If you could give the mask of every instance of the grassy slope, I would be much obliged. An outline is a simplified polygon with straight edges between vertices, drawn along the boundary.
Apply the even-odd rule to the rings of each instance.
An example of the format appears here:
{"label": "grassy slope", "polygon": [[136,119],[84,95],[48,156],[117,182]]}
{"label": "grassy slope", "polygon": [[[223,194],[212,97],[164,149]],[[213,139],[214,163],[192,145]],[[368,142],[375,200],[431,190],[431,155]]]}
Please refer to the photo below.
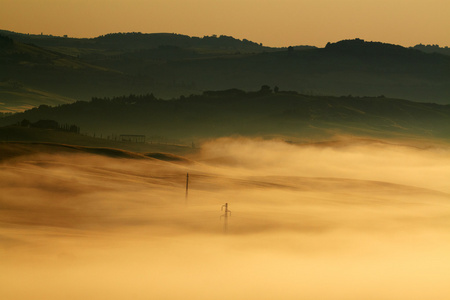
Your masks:
{"label": "grassy slope", "polygon": [[48,92],[27,87],[17,82],[6,81],[4,82],[0,82],[0,112],[20,112],[44,104],[54,106],[61,104],[76,102],[75,99],[66,97]]}
{"label": "grassy slope", "polygon": [[0,45],[0,80],[0,111],[4,112],[11,111],[19,111],[43,104],[54,105],[73,102],[80,97],[88,99],[95,94],[95,90],[101,87],[111,87],[112,93],[116,90],[114,86],[126,76],[120,72],[83,61],[75,57],[35,46],[14,41],[12,44]]}
{"label": "grassy slope", "polygon": [[83,135],[58,131],[33,128],[27,128],[12,126],[0,127],[0,140],[4,143],[46,143],[55,144],[74,145],[84,147],[90,147],[108,149],[121,149],[125,151],[140,153],[171,153],[179,155],[185,155],[196,151],[192,147],[182,146],[184,145],[162,144],[155,143],[151,144],[130,143],[114,141],[91,137]]}
{"label": "grassy slope", "polygon": [[0,142],[0,162],[20,157],[36,155],[51,154],[91,154],[95,155],[115,158],[136,159],[147,159],[167,161],[171,162],[192,163],[192,161],[181,156],[170,153],[153,152],[147,153],[143,153],[133,152],[117,148],[82,146],[56,143],[34,142]]}

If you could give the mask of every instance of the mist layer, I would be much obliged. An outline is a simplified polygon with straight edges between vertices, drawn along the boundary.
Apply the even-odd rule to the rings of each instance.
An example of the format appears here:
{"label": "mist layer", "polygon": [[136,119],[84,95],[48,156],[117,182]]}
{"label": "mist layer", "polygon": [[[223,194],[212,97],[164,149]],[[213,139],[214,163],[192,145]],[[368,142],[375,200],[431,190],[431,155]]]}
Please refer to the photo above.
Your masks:
{"label": "mist layer", "polygon": [[[447,147],[417,147],[373,141],[347,140],[343,142],[311,145],[293,145],[278,141],[239,139],[221,139],[205,143],[198,155],[190,157],[190,163],[174,163],[152,159],[112,158],[85,153],[31,153],[3,161],[0,171],[1,184],[0,208],[0,298],[5,299],[181,299],[275,299],[445,299],[449,293],[450,263],[449,250],[450,188],[446,182],[450,174],[450,155]],[[222,208],[226,202],[232,214],[225,218]],[[189,190],[186,198],[186,176],[189,172]]]}

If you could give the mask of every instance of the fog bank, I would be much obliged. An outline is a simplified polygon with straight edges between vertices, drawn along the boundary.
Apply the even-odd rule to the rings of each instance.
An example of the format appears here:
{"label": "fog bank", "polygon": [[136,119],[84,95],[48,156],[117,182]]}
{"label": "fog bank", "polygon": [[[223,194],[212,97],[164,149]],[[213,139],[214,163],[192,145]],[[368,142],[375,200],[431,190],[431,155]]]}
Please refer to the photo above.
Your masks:
{"label": "fog bank", "polygon": [[[227,138],[206,142],[198,155],[190,157],[195,163],[173,163],[150,159],[124,159],[103,157],[98,155],[41,153],[3,161],[0,170],[0,254],[3,259],[0,268],[0,298],[5,299],[266,299],[446,299],[449,293],[450,265],[450,205],[450,154],[448,147],[417,147],[373,141],[347,140],[343,142],[311,145],[294,145],[274,140]],[[225,219],[221,209],[226,202],[232,215]],[[185,197],[186,175],[189,171],[189,194]]]}

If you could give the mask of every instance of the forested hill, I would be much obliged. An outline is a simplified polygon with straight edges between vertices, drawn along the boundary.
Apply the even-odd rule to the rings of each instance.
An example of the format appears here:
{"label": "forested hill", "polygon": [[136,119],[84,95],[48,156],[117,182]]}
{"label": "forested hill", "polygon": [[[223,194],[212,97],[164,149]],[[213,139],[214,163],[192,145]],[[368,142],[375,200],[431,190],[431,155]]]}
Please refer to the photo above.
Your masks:
{"label": "forested hill", "polygon": [[49,47],[62,50],[67,47],[72,48],[79,48],[92,51],[96,49],[105,51],[110,50],[128,51],[146,49],[157,48],[161,46],[174,46],[186,49],[196,49],[204,51],[210,50],[217,51],[221,50],[247,52],[256,52],[269,51],[276,48],[267,47],[259,43],[253,42],[246,39],[240,40],[227,35],[215,36],[193,37],[181,34],[169,33],[151,33],[149,34],[137,32],[121,33],[112,33],[93,38],[75,38],[46,35],[34,35],[17,33],[3,30],[0,30],[0,34],[10,37],[22,43],[34,44],[43,47]]}
{"label": "forested hill", "polygon": [[413,47],[412,48],[423,52],[430,53],[438,53],[448,55],[450,55],[450,49],[448,46],[442,47],[441,47],[438,45],[426,45],[420,44]]}
{"label": "forested hill", "polygon": [[80,101],[55,107],[43,106],[5,118],[0,119],[0,126],[15,124],[25,119],[31,122],[48,119],[63,123],[76,124],[81,127],[82,132],[106,136],[114,134],[143,134],[149,136],[163,136],[169,139],[187,140],[234,135],[255,136],[281,136],[297,139],[312,139],[331,136],[335,134],[352,134],[379,137],[427,137],[450,138],[450,105],[442,105],[376,97],[330,97],[308,96],[292,92],[281,91],[264,85],[259,91],[247,92],[238,89],[205,92],[200,95],[193,95],[170,100],[157,99],[152,95],[109,98],[96,98],[89,102]]}
{"label": "forested hill", "polygon": [[[198,38],[174,34],[150,34],[131,33],[127,34],[111,34],[92,39],[77,39],[58,37],[12,34],[3,37],[4,43],[0,45],[0,104],[0,111],[18,111],[17,107],[29,107],[43,99],[58,98],[58,102],[40,102],[49,105],[65,102],[69,99],[88,100],[94,97],[109,97],[126,94],[143,94],[152,92],[160,97],[168,98],[201,93],[206,90],[222,90],[232,88],[254,90],[265,84],[312,95],[331,95],[376,96],[380,95],[423,102],[450,103],[450,56],[434,53],[428,53],[395,45],[378,42],[369,42],[358,39],[329,43],[325,48],[303,47],[269,48],[247,40],[241,40],[226,36],[214,36]],[[48,96],[38,98],[33,92]],[[21,100],[20,105],[14,106],[14,102]],[[17,86],[21,87],[20,91],[14,90]]]}

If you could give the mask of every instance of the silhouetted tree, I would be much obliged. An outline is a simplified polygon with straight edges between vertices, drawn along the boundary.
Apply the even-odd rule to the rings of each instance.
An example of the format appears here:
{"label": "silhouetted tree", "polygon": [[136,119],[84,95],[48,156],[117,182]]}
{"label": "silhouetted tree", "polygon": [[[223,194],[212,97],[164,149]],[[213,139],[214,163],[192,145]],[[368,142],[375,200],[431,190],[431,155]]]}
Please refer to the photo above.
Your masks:
{"label": "silhouetted tree", "polygon": [[2,35],[0,35],[0,47],[8,47],[12,45],[13,44],[13,40],[10,38],[6,36]]}
{"label": "silhouetted tree", "polygon": [[272,91],[270,87],[271,86],[266,85],[262,85],[264,86],[261,86],[261,88],[259,92],[261,93],[259,94],[268,94],[272,93]]}
{"label": "silhouetted tree", "polygon": [[25,119],[24,119],[20,122],[20,126],[23,127],[29,127],[31,126],[31,122],[29,120]]}
{"label": "silhouetted tree", "polygon": [[40,120],[32,124],[33,127],[45,129],[55,129],[55,130],[59,128],[59,125],[57,121],[51,120]]}

